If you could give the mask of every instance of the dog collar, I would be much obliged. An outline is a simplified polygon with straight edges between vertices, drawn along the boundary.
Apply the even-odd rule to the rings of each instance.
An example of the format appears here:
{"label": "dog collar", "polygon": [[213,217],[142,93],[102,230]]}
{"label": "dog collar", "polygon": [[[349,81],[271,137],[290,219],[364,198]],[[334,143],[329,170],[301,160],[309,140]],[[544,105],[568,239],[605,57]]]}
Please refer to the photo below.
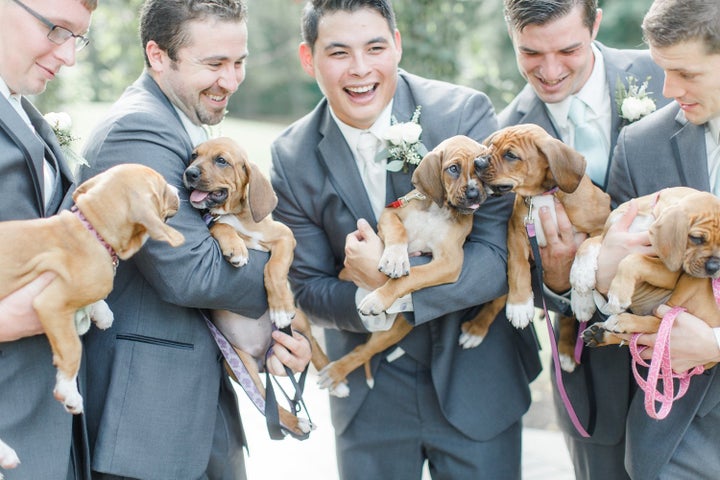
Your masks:
{"label": "dog collar", "polygon": [[71,207],[71,212],[75,214],[76,216],[87,229],[88,230],[95,235],[99,242],[103,245],[110,255],[114,269],[116,269],[119,263],[119,259],[115,251],[105,240],[78,208],[76,204]]}
{"label": "dog collar", "polygon": [[387,205],[386,208],[402,208],[406,206],[409,202],[415,199],[423,200],[427,199],[425,195],[417,191],[415,191],[401,197]]}

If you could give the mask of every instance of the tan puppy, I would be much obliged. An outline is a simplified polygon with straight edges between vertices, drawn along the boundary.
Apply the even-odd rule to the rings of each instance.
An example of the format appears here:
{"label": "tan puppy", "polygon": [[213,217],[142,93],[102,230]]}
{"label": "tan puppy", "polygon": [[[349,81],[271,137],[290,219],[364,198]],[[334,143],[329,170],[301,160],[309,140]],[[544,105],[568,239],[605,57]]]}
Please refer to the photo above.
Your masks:
{"label": "tan puppy", "polygon": [[[424,157],[413,174],[412,181],[416,188],[402,198],[396,207],[385,208],[378,222],[378,235],[383,239],[385,247],[378,268],[390,278],[384,285],[367,295],[357,309],[364,315],[376,315],[384,311],[399,298],[420,289],[436,285],[455,282],[460,275],[463,261],[463,245],[472,228],[473,214],[487,197],[477,173],[478,166],[489,152],[483,145],[465,136],[454,136],[444,141]],[[333,387],[343,381],[350,372],[364,363],[369,376],[368,362],[372,357],[400,340],[413,329],[400,314],[389,331],[373,333],[368,341],[340,359],[333,362],[321,373],[320,385]],[[408,256],[415,253],[432,254],[432,260],[427,264],[411,267]]]}
{"label": "tan puppy", "polygon": [[[634,231],[649,231],[650,239],[657,256],[631,254],[621,260],[608,292],[607,311],[613,314],[604,322],[594,324],[583,333],[584,340],[591,346],[619,343],[622,341],[611,333],[656,333],[661,320],[651,314],[655,307],[664,302],[672,306],[682,306],[714,327],[720,326],[720,312],[714,298],[711,280],[720,276],[720,199],[711,194],[684,187],[673,187],[635,199],[640,212],[630,228]],[[591,315],[595,307],[594,302],[577,299],[594,287],[595,270],[601,237],[596,237],[583,243],[576,257],[571,276],[573,287],[573,302],[578,308],[577,315]],[[616,208],[608,219],[605,231],[628,209],[629,201]],[[629,309],[632,313],[622,313]]]}
{"label": "tan puppy", "polygon": [[[585,173],[586,162],[582,155],[550,135],[542,128],[531,123],[503,128],[490,136],[483,142],[490,148],[490,155],[481,167],[481,177],[491,194],[502,194],[512,192],[516,194],[513,210],[508,226],[508,294],[485,305],[476,318],[463,324],[464,346],[474,346],[477,339],[483,339],[496,316],[505,305],[507,318],[518,328],[526,327],[534,317],[534,306],[530,268],[531,249],[525,225],[527,218],[531,218],[536,228],[538,245],[544,248],[546,241],[537,210],[542,206],[549,206],[554,216],[554,200],[559,201],[563,206],[576,232],[582,232],[592,236],[600,233],[610,210],[610,197],[596,187]],[[561,349],[563,368],[572,371],[574,364],[572,360],[572,346],[574,341],[564,336]]]}
{"label": "tan puppy", "polygon": [[[215,220],[209,230],[218,243],[226,259],[237,268],[248,263],[248,248],[271,253],[264,270],[264,279],[269,305],[269,322],[250,319],[228,311],[213,311],[213,320],[233,345],[263,397],[265,392],[258,371],[264,364],[264,357],[270,345],[272,321],[279,329],[291,325],[311,341],[313,365],[319,370],[330,363],[312,334],[308,320],[302,312],[296,309],[287,278],[294,254],[295,240],[291,230],[285,225],[272,219],[271,214],[278,201],[270,183],[257,166],[249,161],[246,151],[232,139],[224,137],[207,141],[197,146],[192,155],[192,162],[184,173],[185,186],[191,191],[190,202],[196,209],[208,210]],[[309,432],[312,425],[281,408],[279,413],[282,424],[299,434]],[[283,371],[278,362],[273,371]],[[277,362],[274,356],[268,360]],[[338,388],[342,394],[344,385]]]}
{"label": "tan puppy", "polygon": [[[54,364],[58,369],[54,395],[70,413],[77,414],[83,412],[83,400],[77,389],[76,380],[81,358],[81,344],[75,324],[76,312],[89,305],[99,327],[106,328],[112,324],[112,314],[102,300],[111,292],[117,259],[127,259],[137,252],[148,238],[167,242],[175,247],[184,241],[183,235],[163,222],[177,212],[179,202],[177,190],[168,184],[160,174],[143,165],[127,164],[114,167],[82,183],[72,195],[78,212],[65,211],[48,218],[4,222],[0,225],[0,299],[27,284],[44,272],[54,272],[57,276],[35,299],[33,304],[52,348]],[[6,460],[10,454],[6,444],[0,444],[0,465],[15,464]]]}

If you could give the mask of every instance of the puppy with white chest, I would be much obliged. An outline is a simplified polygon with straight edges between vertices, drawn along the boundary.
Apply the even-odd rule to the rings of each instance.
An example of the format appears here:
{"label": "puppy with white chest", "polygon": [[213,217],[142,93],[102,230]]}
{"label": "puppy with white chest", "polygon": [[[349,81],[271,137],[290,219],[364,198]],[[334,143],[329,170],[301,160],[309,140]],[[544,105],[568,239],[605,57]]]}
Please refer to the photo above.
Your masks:
{"label": "puppy with white chest", "polygon": [[[179,201],[177,190],[168,184],[161,175],[148,167],[134,164],[116,166],[85,181],[73,192],[74,208],[47,218],[2,222],[0,228],[0,296],[4,297],[35,279],[44,272],[52,272],[57,275],[34,300],[33,305],[52,348],[54,365],[58,369],[54,395],[70,413],[77,414],[83,412],[83,399],[77,389],[76,379],[80,364],[82,347],[76,326],[76,312],[85,310],[101,329],[112,325],[113,315],[103,300],[111,292],[118,259],[127,259],[137,252],[149,237],[178,247],[185,240],[181,233],[165,224],[166,220],[177,212]],[[10,469],[19,462],[14,451],[0,441],[0,466]]]}
{"label": "puppy with white chest", "polygon": [[[651,313],[661,303],[684,308],[714,327],[720,326],[720,310],[716,302],[713,283],[720,277],[720,199],[709,193],[685,187],[673,187],[635,199],[639,210],[630,231],[648,231],[656,255],[630,254],[621,260],[609,288],[606,311],[612,314],[605,322],[592,324],[582,335],[588,345],[595,346],[621,343],[622,339],[612,334],[617,333],[657,333],[661,320]],[[595,306],[591,291],[594,287],[597,254],[603,237],[596,237],[583,243],[574,261],[571,279],[573,286],[573,302],[578,317],[592,316]],[[609,217],[605,231],[629,208],[629,201],[618,207]]]}
{"label": "puppy with white chest", "polygon": [[[466,345],[474,346],[474,338],[484,338],[489,326],[504,306],[507,317],[518,329],[527,326],[534,316],[534,306],[530,268],[531,248],[526,228],[526,220],[531,219],[535,225],[539,247],[544,247],[546,243],[537,212],[541,205],[550,207],[553,214],[556,199],[562,204],[575,232],[582,232],[591,236],[600,234],[610,210],[610,197],[593,184],[585,172],[586,163],[583,156],[546,132],[543,128],[533,124],[522,124],[504,128],[492,134],[484,142],[491,151],[486,163],[481,166],[481,177],[489,192],[496,195],[512,192],[516,195],[512,214],[508,226],[508,294],[485,305],[476,318],[463,325]],[[565,318],[561,323],[562,342],[560,346],[563,368],[571,372],[575,366],[572,358],[573,340],[573,319]]]}
{"label": "puppy with white chest", "polygon": [[[487,147],[467,137],[458,135],[445,140],[423,158],[413,174],[412,181],[415,189],[384,209],[378,222],[378,233],[385,246],[378,268],[389,277],[386,283],[370,293],[361,302],[357,310],[364,315],[376,315],[387,310],[396,300],[412,292],[431,286],[454,282],[460,277],[463,261],[463,246],[472,229],[474,213],[487,198],[476,168],[483,157],[489,153]],[[368,341],[329,365],[321,373],[319,385],[331,388],[343,382],[348,374],[360,366],[365,364],[368,383],[373,384],[369,374],[369,362],[372,356],[397,343],[411,331],[413,327],[399,314],[389,331],[373,332]],[[431,254],[433,259],[425,264],[411,267],[409,257],[417,254]],[[341,271],[340,279],[345,277]]]}
{"label": "puppy with white chest", "polygon": [[[264,398],[265,390],[258,372],[265,367],[265,355],[271,343],[272,324],[281,329],[290,325],[309,339],[312,347],[312,363],[320,371],[329,361],[313,336],[307,318],[295,305],[287,278],[294,255],[295,240],[291,230],[283,224],[272,219],[271,213],[278,201],[270,183],[255,164],[249,161],[246,151],[234,140],[224,137],[210,140],[198,145],[192,154],[191,162],[184,174],[184,183],[191,192],[190,199],[192,206],[200,210],[207,210],[213,220],[209,231],[219,245],[224,257],[234,266],[241,267],[249,261],[248,248],[271,253],[264,269],[264,279],[269,308],[269,319],[250,319],[229,311],[213,310],[213,321],[229,340]],[[279,408],[281,423],[298,434],[308,433],[312,426],[304,419],[300,419],[283,408]],[[269,371],[282,371],[282,367],[276,357],[271,356],[267,363],[274,362]],[[341,396],[345,385],[339,385],[338,391]]]}

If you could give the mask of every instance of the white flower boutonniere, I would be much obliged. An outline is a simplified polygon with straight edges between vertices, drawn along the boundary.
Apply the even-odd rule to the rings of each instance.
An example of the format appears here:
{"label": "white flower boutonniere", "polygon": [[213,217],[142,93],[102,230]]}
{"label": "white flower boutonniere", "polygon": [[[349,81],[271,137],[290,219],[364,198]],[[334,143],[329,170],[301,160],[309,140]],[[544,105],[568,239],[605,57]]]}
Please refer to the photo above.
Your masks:
{"label": "white flower boutonniere", "polygon": [[656,110],[655,102],[648,95],[647,89],[650,76],[640,85],[637,84],[637,79],[633,76],[629,76],[627,89],[621,81],[617,81],[616,96],[616,102],[622,119],[629,123],[633,122],[651,113]]}
{"label": "white flower boutonniere", "polygon": [[44,118],[50,125],[56,137],[64,155],[70,164],[71,169],[74,171],[81,165],[88,165],[87,161],[80,155],[78,155],[72,148],[72,143],[79,139],[71,134],[72,121],[70,115],[65,112],[50,112],[44,115]]}
{"label": "white flower boutonniere", "polygon": [[386,169],[390,171],[395,172],[402,170],[407,172],[410,165],[417,165],[428,152],[427,148],[423,145],[420,139],[422,128],[419,123],[419,119],[421,110],[421,106],[417,106],[409,122],[398,123],[394,115],[391,120],[391,125],[384,134],[383,139],[387,141],[387,147],[378,153],[378,158],[388,158]]}

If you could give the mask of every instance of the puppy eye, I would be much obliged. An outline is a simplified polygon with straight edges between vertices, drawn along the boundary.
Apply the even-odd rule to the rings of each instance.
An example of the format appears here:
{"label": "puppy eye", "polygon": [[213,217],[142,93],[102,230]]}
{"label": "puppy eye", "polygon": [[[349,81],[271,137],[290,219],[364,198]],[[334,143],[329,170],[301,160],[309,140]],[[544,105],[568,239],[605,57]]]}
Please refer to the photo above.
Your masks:
{"label": "puppy eye", "polygon": [[700,245],[706,242],[703,236],[695,235],[689,235],[689,240],[692,244],[696,245]]}
{"label": "puppy eye", "polygon": [[191,160],[195,160],[198,156],[198,154],[195,150],[194,152],[192,152],[191,156]]}
{"label": "puppy eye", "polygon": [[227,160],[223,157],[221,156],[217,156],[215,159],[215,163],[221,166],[227,166],[228,164]]}
{"label": "puppy eye", "polygon": [[511,161],[515,161],[520,160],[520,157],[515,154],[511,151],[508,150],[504,155],[504,158]]}
{"label": "puppy eye", "polygon": [[458,166],[455,164],[451,165],[447,168],[448,173],[449,173],[454,176],[458,176],[460,174],[460,170]]}

